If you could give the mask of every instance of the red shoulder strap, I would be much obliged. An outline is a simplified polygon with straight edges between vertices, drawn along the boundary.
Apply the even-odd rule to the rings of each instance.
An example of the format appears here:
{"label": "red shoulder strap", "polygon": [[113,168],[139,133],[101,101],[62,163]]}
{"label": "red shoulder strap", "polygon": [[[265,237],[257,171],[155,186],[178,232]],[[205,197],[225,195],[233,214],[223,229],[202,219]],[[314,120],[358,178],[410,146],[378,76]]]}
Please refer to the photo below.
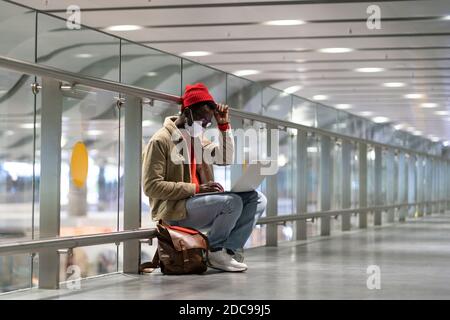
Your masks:
{"label": "red shoulder strap", "polygon": [[192,229],[176,226],[165,226],[168,228],[179,231],[194,235],[200,233],[197,231]]}

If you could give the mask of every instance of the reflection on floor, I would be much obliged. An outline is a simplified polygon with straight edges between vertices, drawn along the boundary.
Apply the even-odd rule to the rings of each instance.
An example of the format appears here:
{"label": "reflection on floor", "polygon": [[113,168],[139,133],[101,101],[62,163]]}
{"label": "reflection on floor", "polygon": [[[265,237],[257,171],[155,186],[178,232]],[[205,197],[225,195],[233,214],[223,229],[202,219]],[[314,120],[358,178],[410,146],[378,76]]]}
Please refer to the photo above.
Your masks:
{"label": "reflection on floor", "polygon": [[[70,290],[66,288],[56,291],[35,289],[1,296],[0,299],[436,299],[450,299],[450,258],[450,215],[436,215],[393,225],[380,227],[361,231],[357,230],[329,237],[311,239],[306,242],[286,242],[277,247],[262,247],[246,251],[246,260],[250,269],[245,273],[236,274],[219,272],[211,270],[202,276],[165,276],[158,272],[150,275],[124,275],[120,274],[83,281],[80,290]],[[380,267],[380,289],[369,290],[366,282],[371,275],[366,271],[371,264]]]}

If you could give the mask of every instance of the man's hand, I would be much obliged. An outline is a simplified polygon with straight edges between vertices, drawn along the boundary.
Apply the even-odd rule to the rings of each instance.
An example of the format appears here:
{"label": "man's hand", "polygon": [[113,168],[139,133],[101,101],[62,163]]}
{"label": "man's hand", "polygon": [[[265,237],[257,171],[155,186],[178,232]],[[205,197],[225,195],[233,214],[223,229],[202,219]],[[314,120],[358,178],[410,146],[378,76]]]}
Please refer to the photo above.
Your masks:
{"label": "man's hand", "polygon": [[221,104],[217,104],[217,107],[215,111],[214,110],[214,115],[218,125],[229,123],[229,114],[228,105]]}
{"label": "man's hand", "polygon": [[211,181],[205,184],[201,184],[199,188],[199,193],[216,192],[224,192],[224,190],[222,186],[219,183]]}

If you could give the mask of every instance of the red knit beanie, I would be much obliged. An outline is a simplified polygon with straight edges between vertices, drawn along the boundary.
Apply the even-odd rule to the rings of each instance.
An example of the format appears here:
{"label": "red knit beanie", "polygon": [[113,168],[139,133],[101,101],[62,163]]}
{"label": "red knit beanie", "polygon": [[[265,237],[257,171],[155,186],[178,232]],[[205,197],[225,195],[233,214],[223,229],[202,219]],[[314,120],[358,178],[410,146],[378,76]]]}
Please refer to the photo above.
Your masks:
{"label": "red knit beanie", "polygon": [[215,103],[213,98],[210,94],[207,87],[202,83],[197,83],[193,85],[187,85],[185,91],[185,92],[182,98],[182,102],[181,111],[183,111],[190,106],[199,102],[210,102]]}

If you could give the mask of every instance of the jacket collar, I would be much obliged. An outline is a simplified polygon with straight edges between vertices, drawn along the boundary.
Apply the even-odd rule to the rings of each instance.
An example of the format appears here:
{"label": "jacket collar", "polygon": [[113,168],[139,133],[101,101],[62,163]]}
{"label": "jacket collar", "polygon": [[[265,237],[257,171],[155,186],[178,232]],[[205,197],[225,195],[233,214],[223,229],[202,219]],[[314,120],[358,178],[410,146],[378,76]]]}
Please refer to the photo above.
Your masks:
{"label": "jacket collar", "polygon": [[172,138],[172,141],[177,142],[179,142],[184,139],[179,129],[176,127],[175,122],[175,120],[178,118],[175,116],[171,117],[169,117],[165,118],[164,125],[164,126],[168,131]]}

